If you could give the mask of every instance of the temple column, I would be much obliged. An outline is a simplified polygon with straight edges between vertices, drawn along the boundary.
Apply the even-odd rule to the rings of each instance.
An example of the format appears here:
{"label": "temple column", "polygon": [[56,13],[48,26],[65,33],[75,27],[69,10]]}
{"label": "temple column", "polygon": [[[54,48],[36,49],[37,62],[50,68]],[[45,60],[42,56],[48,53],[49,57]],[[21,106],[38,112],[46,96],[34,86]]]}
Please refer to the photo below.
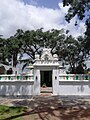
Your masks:
{"label": "temple column", "polygon": [[52,80],[53,86],[53,93],[54,95],[58,95],[59,83],[59,72],[58,67],[55,67],[53,70]]}
{"label": "temple column", "polygon": [[40,93],[40,69],[36,68],[34,70],[34,95],[39,95]]}

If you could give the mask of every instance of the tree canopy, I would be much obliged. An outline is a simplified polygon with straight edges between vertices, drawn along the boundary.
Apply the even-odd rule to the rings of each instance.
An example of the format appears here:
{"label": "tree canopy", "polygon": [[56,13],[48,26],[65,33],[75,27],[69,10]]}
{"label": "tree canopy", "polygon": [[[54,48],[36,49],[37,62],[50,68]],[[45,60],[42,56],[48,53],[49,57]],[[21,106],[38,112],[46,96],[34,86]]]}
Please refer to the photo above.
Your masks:
{"label": "tree canopy", "polygon": [[[42,27],[41,29],[33,30],[29,31],[31,30],[24,31],[20,29],[17,30],[15,35],[10,37],[11,38],[6,39],[2,39],[1,37],[0,41],[1,47],[0,46],[1,59],[1,63],[5,63],[7,61],[8,65],[11,62],[13,62],[13,65],[15,68],[18,62],[18,56],[19,56],[21,60],[21,56],[22,57],[24,53],[28,55],[30,57],[30,61],[33,63],[35,59],[35,55],[36,53],[41,54],[42,52],[42,48],[47,47],[47,48],[51,48],[51,53],[53,54],[57,54],[59,56],[59,60],[63,61],[65,65],[66,63],[69,64],[71,68],[71,73],[76,73],[76,68],[78,67],[80,68],[81,66],[79,67],[79,63],[83,63],[84,62],[86,57],[86,53],[84,49],[84,48],[86,44],[84,38],[80,37],[77,39],[73,38],[70,34],[70,36],[66,34],[65,34],[63,29],[59,30],[54,29],[46,31],[43,31]],[[27,65],[27,60],[26,63]]]}
{"label": "tree canopy", "polygon": [[66,15],[66,19],[69,23],[71,19],[77,15],[80,20],[82,20],[86,17],[87,17],[86,20],[90,19],[90,12],[89,14],[90,10],[90,0],[63,0],[63,6],[69,6],[70,4],[70,7],[68,11],[68,14]]}
{"label": "tree canopy", "polygon": [[6,39],[0,38],[0,62],[4,64],[8,64],[8,62],[6,61],[8,54],[8,48],[6,47],[7,41],[6,43]]}
{"label": "tree canopy", "polygon": [[[63,0],[63,6],[65,7],[66,6],[70,6],[68,12],[68,13],[65,17],[66,21],[70,22],[70,21],[73,17],[78,16],[76,17],[80,20],[84,20],[82,21],[85,22],[86,26],[85,39],[84,37],[85,43],[86,55],[88,53],[90,56],[90,0]],[[75,24],[76,26],[77,24],[77,19]]]}

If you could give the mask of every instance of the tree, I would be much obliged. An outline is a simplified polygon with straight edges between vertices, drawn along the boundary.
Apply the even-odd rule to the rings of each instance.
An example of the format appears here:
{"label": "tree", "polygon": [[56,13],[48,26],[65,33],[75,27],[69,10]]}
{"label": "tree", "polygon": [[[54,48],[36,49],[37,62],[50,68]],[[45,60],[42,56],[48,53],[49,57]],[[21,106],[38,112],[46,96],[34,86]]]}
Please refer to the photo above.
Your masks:
{"label": "tree", "polygon": [[64,6],[69,6],[70,4],[70,7],[68,11],[68,13],[65,17],[68,22],[70,22],[71,19],[77,15],[80,20],[81,20],[85,19],[83,18],[87,16],[89,19],[90,15],[89,13],[90,11],[90,0],[63,0],[63,6],[66,7]]}
{"label": "tree", "polygon": [[12,63],[14,68],[15,66],[16,68],[16,66],[18,62],[18,55],[22,53],[21,51],[22,49],[23,44],[22,35],[23,31],[19,29],[19,31],[18,29],[15,35],[10,37],[10,38],[7,39],[7,47],[8,55],[8,59],[9,63],[10,61],[14,62]]}
{"label": "tree", "polygon": [[7,43],[6,39],[0,38],[0,62],[3,64],[8,64],[7,59],[8,52],[7,49]]}
{"label": "tree", "polygon": [[[65,17],[66,21],[70,22],[70,21],[73,17],[78,16],[76,17],[80,20],[84,20],[82,21],[85,22],[86,26],[86,30],[84,38],[82,40],[83,48],[82,46],[83,52],[84,55],[82,56],[86,57],[86,60],[88,56],[89,58],[90,52],[90,0],[63,0],[63,6],[66,7],[64,6],[69,6],[70,5],[68,12],[68,13]],[[77,21],[77,19],[75,25],[79,24],[77,22]]]}
{"label": "tree", "polygon": [[42,37],[41,45],[40,46],[48,48],[51,48],[51,53],[54,54],[56,53],[56,47],[57,49],[58,45],[61,45],[58,43],[62,43],[62,42],[65,38],[64,30],[63,29],[59,30],[54,29],[47,31],[43,32],[42,36],[41,39]]}
{"label": "tree", "polygon": [[[51,29],[53,30],[46,31],[44,32],[42,28],[41,29],[37,29],[36,31],[33,30],[29,31],[29,30],[24,32],[24,31],[19,29],[14,36],[12,36],[6,40],[2,41],[4,42],[3,44],[2,51],[5,46],[5,48],[4,50],[6,51],[5,55],[3,50],[3,54],[5,58],[5,60],[3,59],[4,62],[7,59],[10,63],[13,59],[13,65],[15,68],[18,62],[18,55],[20,55],[20,57],[25,53],[30,56],[30,60],[33,64],[35,59],[35,54],[37,53],[41,54],[43,46],[44,47],[51,48],[51,53],[54,54],[58,54],[59,58],[59,60],[66,62],[70,65],[72,74],[73,73],[75,73],[76,68],[78,65],[78,63],[83,63],[85,57],[84,46],[85,42],[83,38],[81,37],[80,37],[77,39],[75,39],[71,36],[65,35],[64,31],[63,29],[59,30]],[[27,65],[28,62],[26,60],[26,63],[23,68]]]}
{"label": "tree", "polygon": [[59,42],[57,47],[56,48],[56,52],[58,55],[60,60],[64,62],[64,64],[66,64],[70,65],[71,70],[69,71],[74,74],[74,73],[78,72],[76,70],[76,68],[80,62],[82,65],[84,61],[84,56],[85,58],[83,51],[83,46],[82,41],[78,41],[80,40],[74,38],[70,35],[71,36],[66,36],[65,38],[60,41],[62,42]]}
{"label": "tree", "polygon": [[[87,55],[87,53],[90,54],[89,51],[90,53],[90,0],[63,0],[63,6],[69,6],[70,4],[70,7],[68,11],[68,13],[65,17],[65,18],[69,23],[71,19],[76,16],[80,19],[78,20],[84,20],[86,25],[85,40],[85,50]],[[76,26],[77,24],[77,20],[75,24]]]}
{"label": "tree", "polygon": [[39,29],[35,31],[33,30],[29,31],[29,30],[24,32],[24,34],[22,38],[23,40],[23,48],[22,46],[23,53],[25,53],[30,56],[32,62],[34,62],[35,56],[36,53],[40,53],[40,50],[41,46],[40,48],[41,42],[39,41],[42,41],[42,31],[43,30]]}
{"label": "tree", "polygon": [[84,41],[85,43],[85,47],[84,45],[85,49],[87,55],[88,53],[90,56],[90,20],[89,18],[86,22],[86,29]]}

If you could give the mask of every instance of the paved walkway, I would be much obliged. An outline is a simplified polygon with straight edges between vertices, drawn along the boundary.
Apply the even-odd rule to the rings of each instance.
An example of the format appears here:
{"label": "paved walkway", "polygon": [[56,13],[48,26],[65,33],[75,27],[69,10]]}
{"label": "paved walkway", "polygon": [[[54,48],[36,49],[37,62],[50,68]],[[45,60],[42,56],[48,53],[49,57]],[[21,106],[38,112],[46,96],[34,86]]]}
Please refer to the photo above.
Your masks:
{"label": "paved walkway", "polygon": [[56,105],[58,107],[59,105],[59,107],[63,106],[61,107],[65,106],[63,107],[74,106],[78,105],[80,106],[85,105],[83,106],[90,107],[90,96],[85,97],[81,96],[82,97],[78,96],[54,96],[50,93],[40,93],[42,94],[38,96],[34,96],[30,98],[24,97],[21,98],[17,97],[12,98],[14,97],[0,97],[0,104],[15,106],[21,106],[34,107],[37,103],[37,106],[41,106],[42,104],[44,105],[45,103],[45,106],[49,104],[49,106],[54,106],[56,109]]}
{"label": "paved walkway", "polygon": [[[24,114],[22,116],[24,120],[90,120],[90,97],[82,98],[84,97],[79,97],[73,96],[75,97],[68,96],[70,97],[61,96],[63,97],[59,96],[52,96],[44,95],[46,96],[41,95],[39,96],[35,96],[30,99],[24,98],[26,99],[13,99],[7,98],[3,97],[5,98],[0,98],[0,104],[15,106],[26,106],[28,109],[28,111]],[[17,115],[16,118],[18,117]]]}

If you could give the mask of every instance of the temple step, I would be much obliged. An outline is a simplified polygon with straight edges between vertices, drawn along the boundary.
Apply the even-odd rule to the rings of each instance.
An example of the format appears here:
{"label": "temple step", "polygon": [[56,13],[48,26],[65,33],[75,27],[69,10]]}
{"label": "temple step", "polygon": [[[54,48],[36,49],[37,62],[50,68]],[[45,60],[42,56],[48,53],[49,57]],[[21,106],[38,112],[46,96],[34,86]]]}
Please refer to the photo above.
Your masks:
{"label": "temple step", "polygon": [[52,87],[44,87],[46,88],[41,87],[41,93],[52,93]]}

